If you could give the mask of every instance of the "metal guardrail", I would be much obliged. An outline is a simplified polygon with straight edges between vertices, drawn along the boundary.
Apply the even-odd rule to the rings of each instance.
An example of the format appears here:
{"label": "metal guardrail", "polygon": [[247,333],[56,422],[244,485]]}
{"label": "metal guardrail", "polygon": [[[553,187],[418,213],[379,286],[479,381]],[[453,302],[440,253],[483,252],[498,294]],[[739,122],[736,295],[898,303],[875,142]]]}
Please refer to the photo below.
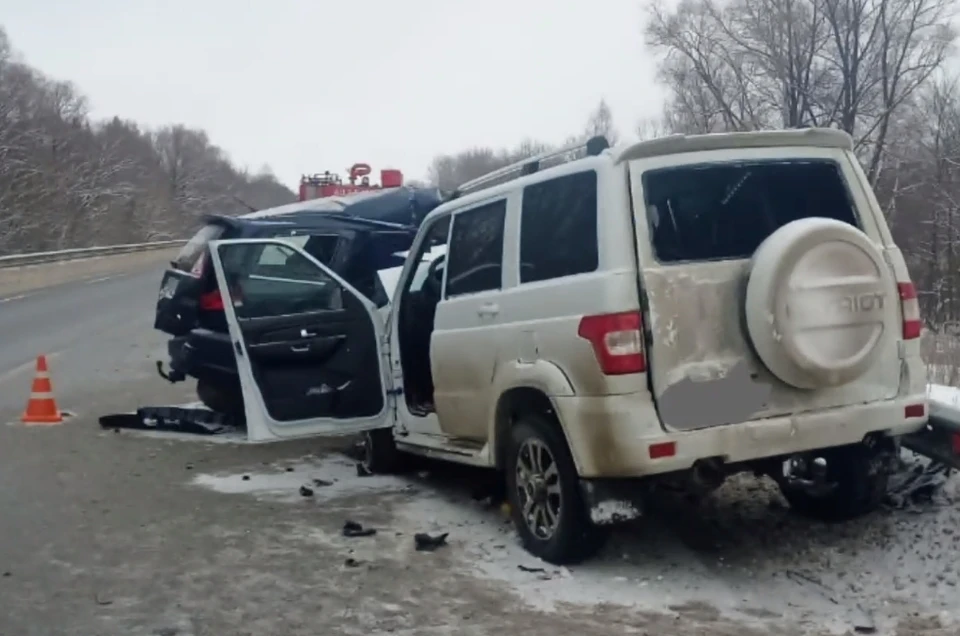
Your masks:
{"label": "metal guardrail", "polygon": [[0,256],[0,269],[20,267],[24,266],[117,255],[121,254],[163,249],[184,244],[186,241],[182,239],[177,240],[157,241],[145,243],[69,249],[65,250],[19,254]]}

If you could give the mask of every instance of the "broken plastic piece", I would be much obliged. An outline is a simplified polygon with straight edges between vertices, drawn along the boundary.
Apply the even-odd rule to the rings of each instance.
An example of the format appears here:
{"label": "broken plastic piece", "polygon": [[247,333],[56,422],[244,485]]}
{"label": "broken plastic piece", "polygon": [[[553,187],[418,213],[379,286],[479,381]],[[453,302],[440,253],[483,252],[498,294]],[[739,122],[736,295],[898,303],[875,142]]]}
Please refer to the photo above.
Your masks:
{"label": "broken plastic piece", "polygon": [[416,551],[429,551],[431,552],[445,545],[449,533],[445,533],[433,536],[425,533],[418,533],[414,536]]}
{"label": "broken plastic piece", "polygon": [[360,537],[371,536],[377,533],[376,529],[370,528],[365,528],[358,522],[348,520],[344,524],[342,532],[343,536],[348,537]]}

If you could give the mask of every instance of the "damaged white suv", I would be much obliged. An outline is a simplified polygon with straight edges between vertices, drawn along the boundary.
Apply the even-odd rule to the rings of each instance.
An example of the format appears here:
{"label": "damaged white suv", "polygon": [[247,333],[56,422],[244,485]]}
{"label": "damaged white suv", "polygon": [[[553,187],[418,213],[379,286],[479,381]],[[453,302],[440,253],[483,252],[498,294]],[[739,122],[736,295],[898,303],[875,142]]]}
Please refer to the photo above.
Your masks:
{"label": "damaged white suv", "polygon": [[[601,547],[608,525],[639,516],[644,493],[653,485],[678,482],[710,489],[731,474],[746,470],[772,475],[795,510],[834,521],[866,513],[879,504],[902,436],[922,429],[927,419],[925,369],[919,354],[920,317],[915,288],[845,132],[815,129],[671,137],[610,148],[602,137],[590,140],[576,159],[571,150],[531,159],[471,182],[426,218],[404,266],[387,317],[342,279],[297,247],[272,238],[209,243],[223,296],[244,390],[248,436],[255,441],[367,431],[367,468],[388,471],[402,451],[501,471],[518,533],[529,552],[555,563],[583,560]],[[256,276],[256,265],[265,251],[277,251],[289,265],[289,273]]]}

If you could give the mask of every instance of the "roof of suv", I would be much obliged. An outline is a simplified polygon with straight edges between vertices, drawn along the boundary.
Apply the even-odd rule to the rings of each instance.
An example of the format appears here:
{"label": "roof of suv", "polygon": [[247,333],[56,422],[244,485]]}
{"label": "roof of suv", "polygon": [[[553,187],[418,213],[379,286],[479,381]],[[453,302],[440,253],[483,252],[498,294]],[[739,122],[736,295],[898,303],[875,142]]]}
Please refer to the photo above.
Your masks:
{"label": "roof of suv", "polygon": [[[853,140],[846,131],[824,128],[798,129],[719,133],[686,135],[680,134],[626,144],[622,144],[580,157],[540,168],[539,164],[547,158],[561,158],[584,148],[583,144],[527,158],[473,180],[470,184],[481,182],[492,176],[516,173],[515,177],[487,186],[482,186],[446,202],[437,209],[438,215],[453,209],[464,207],[502,193],[569,172],[572,168],[563,168],[572,164],[581,167],[585,164],[604,161],[616,164],[637,159],[676,154],[728,149],[795,147],[814,147],[853,150]],[[537,164],[537,169],[526,173],[522,168]]]}
{"label": "roof of suv", "polygon": [[679,134],[620,146],[613,150],[614,163],[649,157],[692,152],[727,149],[758,148],[793,146],[836,148],[847,150],[853,150],[853,141],[849,134],[840,130],[821,128],[721,133],[691,135]]}

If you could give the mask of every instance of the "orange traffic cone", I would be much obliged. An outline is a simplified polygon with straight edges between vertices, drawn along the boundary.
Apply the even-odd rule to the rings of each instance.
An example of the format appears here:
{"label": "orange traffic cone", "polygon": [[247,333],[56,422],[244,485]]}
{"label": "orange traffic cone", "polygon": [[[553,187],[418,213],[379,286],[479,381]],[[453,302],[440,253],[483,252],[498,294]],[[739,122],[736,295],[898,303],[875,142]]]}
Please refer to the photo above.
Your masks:
{"label": "orange traffic cone", "polygon": [[48,371],[46,356],[41,354],[37,359],[36,368],[36,374],[32,384],[31,394],[21,420],[25,424],[58,424],[63,422],[63,417],[57,406],[53,393],[52,386]]}

